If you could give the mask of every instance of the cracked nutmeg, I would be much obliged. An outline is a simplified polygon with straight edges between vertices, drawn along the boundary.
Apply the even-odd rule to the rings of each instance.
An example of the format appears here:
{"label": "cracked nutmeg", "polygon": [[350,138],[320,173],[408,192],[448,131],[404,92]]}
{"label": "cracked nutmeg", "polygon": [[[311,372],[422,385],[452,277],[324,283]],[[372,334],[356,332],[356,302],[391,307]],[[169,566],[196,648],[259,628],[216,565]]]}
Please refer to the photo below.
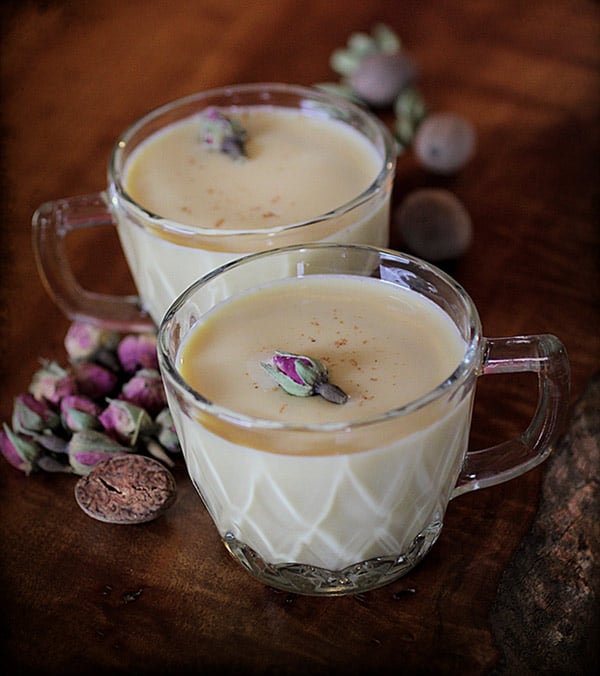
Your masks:
{"label": "cracked nutmeg", "polygon": [[118,524],[135,524],[150,521],[162,515],[176,500],[176,482],[170,471],[159,462],[151,458],[136,454],[115,455],[96,465],[89,473],[78,480],[75,489],[76,501],[83,511],[91,517],[104,522]]}

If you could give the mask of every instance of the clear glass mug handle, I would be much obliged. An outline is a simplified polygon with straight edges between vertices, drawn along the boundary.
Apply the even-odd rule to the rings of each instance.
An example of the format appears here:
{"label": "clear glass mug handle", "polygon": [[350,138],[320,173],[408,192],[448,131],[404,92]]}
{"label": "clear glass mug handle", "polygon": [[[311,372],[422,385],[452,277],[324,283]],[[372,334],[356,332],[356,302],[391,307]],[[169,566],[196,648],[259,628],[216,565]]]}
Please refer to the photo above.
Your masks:
{"label": "clear glass mug handle", "polygon": [[94,293],[83,288],[76,279],[69,264],[65,246],[65,237],[76,229],[115,224],[105,191],[93,194],[63,199],[42,204],[36,211],[32,221],[33,247],[40,276],[48,292],[67,317],[73,320],[83,321],[121,332],[139,332],[155,330],[153,321],[142,308],[138,296],[122,296]]}
{"label": "clear glass mug handle", "polygon": [[537,408],[527,429],[518,437],[489,448],[468,452],[460,475],[451,497],[455,497],[469,491],[498,484],[521,475],[544,461],[555,445],[565,425],[569,408],[570,380],[570,368],[566,351],[559,339],[551,334],[504,338],[484,339],[484,356],[479,375],[524,372],[535,372],[538,377],[538,397]]}

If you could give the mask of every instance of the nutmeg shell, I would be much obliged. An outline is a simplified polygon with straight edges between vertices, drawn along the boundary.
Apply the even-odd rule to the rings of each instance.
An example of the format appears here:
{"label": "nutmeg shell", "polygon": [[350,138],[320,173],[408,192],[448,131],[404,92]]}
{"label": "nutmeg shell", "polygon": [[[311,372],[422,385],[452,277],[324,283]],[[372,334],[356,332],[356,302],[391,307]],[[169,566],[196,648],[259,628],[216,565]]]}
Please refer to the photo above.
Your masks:
{"label": "nutmeg shell", "polygon": [[75,487],[75,497],[78,504],[85,513],[100,521],[117,524],[134,524],[148,522],[162,515],[176,500],[176,482],[170,471],[159,462],[151,458],[137,454],[124,454],[114,456],[99,463],[86,475],[80,478]]}
{"label": "nutmeg shell", "polygon": [[391,105],[399,93],[407,86],[415,80],[417,72],[416,66],[410,58],[402,53],[385,53],[377,52],[365,58],[351,75],[349,79],[350,86],[355,94],[369,105],[376,107],[382,107]]}
{"label": "nutmeg shell", "polygon": [[418,127],[414,140],[414,150],[417,159],[422,166],[434,173],[442,175],[450,175],[456,173],[465,166],[474,154],[476,145],[476,133],[473,124],[464,117],[458,114],[449,112],[442,112],[429,114]]}
{"label": "nutmeg shell", "polygon": [[449,190],[428,188],[416,190],[408,194],[394,214],[392,226],[401,237],[404,247],[413,254],[432,262],[448,261],[458,258],[466,251],[472,240],[472,223],[470,215],[461,201]]}

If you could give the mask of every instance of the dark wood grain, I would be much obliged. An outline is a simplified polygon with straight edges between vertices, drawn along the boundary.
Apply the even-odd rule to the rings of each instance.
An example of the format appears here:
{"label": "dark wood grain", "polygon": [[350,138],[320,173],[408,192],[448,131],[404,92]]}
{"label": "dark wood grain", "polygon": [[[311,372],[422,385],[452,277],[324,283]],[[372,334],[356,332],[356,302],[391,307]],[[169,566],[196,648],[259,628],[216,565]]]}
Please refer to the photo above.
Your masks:
{"label": "dark wood grain", "polygon": [[532,528],[524,539],[503,576],[490,618],[494,635],[502,648],[503,658],[495,674],[518,673],[522,676],[544,673],[594,673],[598,665],[600,620],[598,601],[600,597],[600,495],[598,487],[600,460],[600,372],[590,382],[574,408],[570,426],[561,443],[547,463],[541,492],[542,500]]}
{"label": "dark wood grain", "polygon": [[[169,100],[208,87],[251,81],[282,81],[307,84],[337,79],[327,60],[355,30],[368,30],[379,20],[392,25],[418,64],[420,86],[431,108],[462,113],[476,124],[479,142],[476,157],[455,178],[436,178],[419,167],[410,153],[399,160],[394,205],[417,187],[448,187],[464,202],[474,221],[475,241],[451,271],[477,302],[487,336],[550,332],[563,339],[571,360],[573,402],[600,365],[598,172],[600,88],[600,6],[591,0],[447,0],[340,2],[325,0],[174,0],[170,2],[99,0],[95,2],[15,2],[2,5],[2,64],[3,210],[1,227],[1,376],[0,421],[10,420],[13,397],[25,389],[41,357],[65,361],[63,340],[69,322],[49,300],[37,275],[30,240],[31,215],[46,200],[98,191],[105,186],[108,157],[116,135],[146,111]],[[426,560],[403,580],[365,596],[334,599],[290,597],[259,585],[229,559],[181,464],[173,469],[178,483],[178,501],[163,518],[140,526],[115,526],[90,520],[74,502],[74,477],[40,474],[27,478],[0,458],[1,652],[6,673],[78,674],[84,670],[109,673],[212,673],[343,674],[379,673],[485,674],[501,659],[489,618],[503,573],[534,522],[540,499],[543,467],[504,485],[460,497],[450,504],[442,536]],[[512,437],[525,427],[534,403],[533,382],[526,376],[483,378],[478,390],[471,444],[476,448]],[[86,233],[70,245],[78,274],[98,291],[131,291],[131,280],[112,233]],[[519,594],[523,580],[516,579],[508,593]]]}

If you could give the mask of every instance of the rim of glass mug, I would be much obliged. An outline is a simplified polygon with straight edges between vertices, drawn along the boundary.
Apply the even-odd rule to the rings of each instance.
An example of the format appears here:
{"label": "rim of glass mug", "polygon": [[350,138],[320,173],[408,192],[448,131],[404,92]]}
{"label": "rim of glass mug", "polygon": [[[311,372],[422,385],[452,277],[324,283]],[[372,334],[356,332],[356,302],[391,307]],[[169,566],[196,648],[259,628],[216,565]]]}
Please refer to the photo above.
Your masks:
{"label": "rim of glass mug", "polygon": [[[459,388],[471,374],[480,350],[482,339],[482,328],[478,312],[471,298],[460,284],[444,271],[416,257],[389,249],[383,249],[366,245],[341,245],[333,243],[313,243],[278,248],[251,254],[225,264],[204,275],[186,289],[171,305],[163,317],[158,334],[158,348],[161,367],[167,375],[186,396],[190,397],[197,406],[206,412],[227,422],[245,428],[250,424],[264,429],[292,431],[297,430],[328,433],[375,424],[396,417],[410,414],[438,399],[449,391]],[[232,270],[250,265],[266,257],[322,250],[342,251],[342,249],[377,254],[379,260],[397,261],[413,265],[439,279],[452,291],[465,312],[466,324],[465,351],[462,359],[451,375],[436,387],[420,397],[404,405],[379,414],[347,421],[311,424],[307,423],[292,423],[260,418],[238,412],[210,401],[188,384],[174,364],[167,343],[167,330],[176,315],[196,292],[216,278]],[[287,277],[299,276],[291,273]]]}
{"label": "rim of glass mug", "polygon": [[[210,89],[173,100],[150,111],[126,129],[114,145],[109,162],[108,175],[111,202],[122,207],[124,202],[139,224],[147,229],[156,230],[173,241],[189,246],[203,246],[205,238],[217,238],[221,241],[235,241],[234,251],[248,249],[240,240],[256,237],[271,237],[341,216],[355,209],[388,186],[394,175],[397,155],[397,143],[383,122],[369,111],[348,100],[317,88],[281,83],[263,82],[234,85]],[[259,105],[256,95],[260,95],[260,105],[285,106],[286,97],[300,109],[315,114],[321,111],[328,117],[333,117],[361,130],[365,134],[381,155],[381,168],[372,183],[356,197],[334,209],[304,220],[267,229],[247,228],[226,230],[195,225],[186,225],[152,212],[140,204],[128,194],[122,182],[129,146],[137,147],[140,141],[137,137],[141,134],[144,139],[158,129],[162,129],[168,124],[188,117],[211,105],[211,101],[218,100],[220,108],[254,106]]]}
{"label": "rim of glass mug", "polygon": [[[483,337],[479,314],[472,299],[458,282],[431,263],[403,253],[374,246],[315,243],[268,250],[238,259],[213,270],[189,286],[168,309],[159,328],[158,357],[169,404],[189,473],[229,553],[258,580],[285,591],[313,595],[340,595],[378,588],[407,573],[427,554],[439,536],[448,501],[464,493],[502,483],[523,474],[548,458],[567,419],[570,372],[565,348],[555,335],[546,334],[493,339]],[[265,420],[212,402],[188,384],[177,368],[181,348],[196,325],[222,303],[273,282],[316,275],[320,278],[338,274],[377,278],[427,297],[448,314],[465,340],[462,358],[451,375],[427,393],[409,403],[380,414],[332,423],[305,423]],[[525,433],[489,448],[470,450],[468,444],[477,380],[482,374],[536,372],[538,379],[538,406]],[[394,495],[398,488],[401,497],[392,505],[386,501],[385,515],[392,516],[398,532],[383,528],[387,536],[372,549],[365,548],[365,536],[371,547],[375,521],[357,519],[357,502],[369,506],[381,489],[382,496]],[[309,501],[295,503],[296,489],[306,495],[306,482],[311,482],[308,495],[323,479],[333,495],[315,513]],[[368,462],[377,482],[367,470],[369,488],[342,478],[359,474]],[[346,506],[332,521],[324,518],[338,501]],[[363,545],[354,549],[346,547],[356,534]],[[253,512],[255,491],[261,508]],[[382,511],[376,511],[377,526],[381,525]],[[408,501],[417,508],[413,513],[405,508]],[[297,541],[287,541],[284,532],[297,537]],[[424,467],[427,480],[417,479]],[[313,543],[330,542],[324,549]],[[289,508],[289,499],[300,511]],[[412,483],[421,488],[411,493]]]}
{"label": "rim of glass mug", "polygon": [[[120,331],[146,332],[156,326],[139,295],[118,295],[92,292],[81,286],[72,271],[65,242],[67,235],[77,229],[101,226],[118,226],[117,221],[128,222],[141,228],[150,235],[189,249],[196,248],[236,256],[297,243],[296,234],[302,229],[301,242],[325,240],[364,218],[363,210],[382,208],[391,193],[394,180],[398,146],[391,133],[378,117],[350,101],[315,87],[269,82],[230,85],[198,92],[166,103],[145,114],[125,130],[113,145],[107,168],[108,186],[99,192],[45,202],[36,209],[32,219],[33,249],[41,279],[50,296],[67,317]],[[381,160],[380,169],[372,184],[356,197],[335,209],[312,218],[269,229],[218,229],[186,225],[147,210],[128,195],[122,183],[127,157],[146,138],[169,123],[198,113],[209,105],[239,107],[271,104],[275,106],[304,107],[312,113],[319,109],[326,115],[340,119],[354,127],[372,143]]]}
{"label": "rim of glass mug", "polygon": [[[502,483],[525,473],[545,460],[556,445],[567,419],[570,389],[570,367],[564,344],[553,334],[526,335],[494,338],[484,337],[477,308],[468,293],[454,278],[432,264],[402,252],[365,245],[343,245],[332,243],[313,243],[306,245],[296,245],[263,251],[234,260],[208,273],[189,286],[171,305],[165,314],[159,328],[157,349],[160,367],[166,386],[173,386],[176,395],[184,406],[195,406],[208,420],[215,419],[239,431],[242,444],[245,436],[258,429],[258,440],[261,432],[283,431],[294,434],[328,434],[350,430],[368,430],[376,424],[385,425],[401,416],[407,416],[445,396],[452,397],[462,387],[469,387],[469,381],[484,375],[531,372],[537,374],[538,386],[537,406],[527,428],[518,436],[486,448],[467,451],[461,472],[451,496],[456,497],[466,492]],[[328,249],[349,253],[353,251],[373,254],[376,260],[412,266],[442,282],[458,303],[458,311],[464,311],[464,325],[459,327],[465,340],[465,350],[462,360],[450,376],[431,391],[406,405],[391,410],[384,414],[342,423],[298,424],[259,419],[210,402],[187,383],[177,370],[169,343],[169,332],[179,313],[192,295],[217,278],[241,267],[259,263],[266,257]],[[190,315],[184,329],[186,336],[199,315]],[[411,286],[416,276],[410,273],[401,283]],[[280,275],[279,279],[298,275],[291,271]],[[178,325],[177,341],[181,342],[184,338]],[[438,298],[438,305],[447,310],[442,298]]]}

